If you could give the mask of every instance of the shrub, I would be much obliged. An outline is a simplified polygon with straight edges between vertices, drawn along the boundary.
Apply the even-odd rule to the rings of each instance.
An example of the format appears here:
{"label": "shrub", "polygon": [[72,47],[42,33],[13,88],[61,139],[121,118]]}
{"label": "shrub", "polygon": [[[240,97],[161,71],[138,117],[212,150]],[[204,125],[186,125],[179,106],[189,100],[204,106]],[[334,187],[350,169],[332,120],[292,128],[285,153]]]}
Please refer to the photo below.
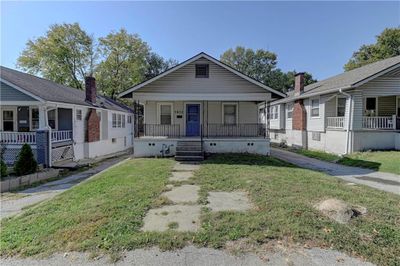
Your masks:
{"label": "shrub", "polygon": [[3,178],[7,176],[7,167],[5,163],[1,158],[0,161],[0,174],[1,180],[5,179]]}
{"label": "shrub", "polygon": [[17,161],[14,166],[14,170],[15,172],[18,176],[23,175],[30,174],[36,172],[37,168],[37,163],[35,159],[31,148],[29,144],[24,144],[18,156]]}

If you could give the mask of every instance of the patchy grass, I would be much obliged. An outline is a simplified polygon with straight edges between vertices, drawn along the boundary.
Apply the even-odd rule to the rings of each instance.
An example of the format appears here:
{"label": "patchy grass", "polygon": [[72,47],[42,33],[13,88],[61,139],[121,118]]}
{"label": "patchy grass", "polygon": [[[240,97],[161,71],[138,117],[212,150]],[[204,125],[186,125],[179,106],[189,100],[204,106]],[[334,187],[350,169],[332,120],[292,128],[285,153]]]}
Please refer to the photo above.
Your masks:
{"label": "patchy grass", "polygon": [[343,157],[338,155],[320,151],[291,148],[285,148],[285,149],[305,156],[339,164],[350,166],[366,168],[384,172],[388,172],[400,175],[400,151],[376,151],[358,152],[343,156]]}
{"label": "patchy grass", "polygon": [[[157,245],[162,249],[180,248],[190,243],[217,248],[225,247],[225,243],[247,238],[251,245],[258,246],[279,241],[310,246],[331,247],[355,256],[363,257],[372,262],[382,265],[395,265],[399,261],[400,247],[400,196],[361,186],[347,186],[344,182],[321,173],[295,167],[273,158],[249,155],[221,155],[208,158],[190,182],[200,185],[201,202],[206,204],[208,191],[247,191],[255,209],[247,212],[222,212],[214,213],[202,207],[201,228],[197,233],[185,233],[168,230],[164,233],[139,231],[143,224],[142,220],[148,209],[154,205],[169,203],[157,200],[164,189],[174,161],[166,159],[137,159],[131,160],[71,189],[50,201],[30,209],[20,216],[2,220],[1,255],[22,255],[47,254],[58,251],[89,251],[94,253],[105,252],[118,259],[119,251]],[[369,210],[367,215],[354,218],[349,224],[345,225],[336,223],[316,211],[312,205],[325,198],[339,198],[351,204],[364,206]]]}

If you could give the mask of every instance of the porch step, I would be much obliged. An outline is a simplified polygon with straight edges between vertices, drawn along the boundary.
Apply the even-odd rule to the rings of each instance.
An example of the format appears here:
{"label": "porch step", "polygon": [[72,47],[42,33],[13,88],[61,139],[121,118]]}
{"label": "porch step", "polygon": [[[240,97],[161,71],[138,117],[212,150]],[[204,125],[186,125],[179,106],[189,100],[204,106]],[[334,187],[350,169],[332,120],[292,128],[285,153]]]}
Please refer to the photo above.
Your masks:
{"label": "porch step", "polygon": [[175,159],[178,161],[199,161],[204,160],[204,154],[201,141],[190,140],[190,141],[184,140],[186,141],[179,141],[177,142],[176,153]]}

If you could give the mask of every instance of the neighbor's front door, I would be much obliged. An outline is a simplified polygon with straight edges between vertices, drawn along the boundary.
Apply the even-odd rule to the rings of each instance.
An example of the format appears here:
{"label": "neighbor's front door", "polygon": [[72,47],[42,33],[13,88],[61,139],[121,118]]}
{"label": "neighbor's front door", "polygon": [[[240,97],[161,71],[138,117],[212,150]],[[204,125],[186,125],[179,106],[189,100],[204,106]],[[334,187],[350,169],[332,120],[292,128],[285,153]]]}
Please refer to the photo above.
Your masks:
{"label": "neighbor's front door", "polygon": [[186,107],[186,136],[200,136],[200,104],[187,104]]}

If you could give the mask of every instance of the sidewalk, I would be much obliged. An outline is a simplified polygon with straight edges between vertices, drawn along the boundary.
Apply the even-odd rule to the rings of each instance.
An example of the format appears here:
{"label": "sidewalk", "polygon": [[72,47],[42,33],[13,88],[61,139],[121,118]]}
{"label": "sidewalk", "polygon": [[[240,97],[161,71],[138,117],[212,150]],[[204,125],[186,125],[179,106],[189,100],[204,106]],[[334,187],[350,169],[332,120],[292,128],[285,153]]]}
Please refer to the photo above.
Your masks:
{"label": "sidewalk", "polygon": [[400,195],[400,176],[395,174],[376,171],[369,169],[355,167],[351,167],[319,160],[281,149],[271,148],[271,156],[278,158],[303,168],[306,168],[323,172],[332,176],[337,177],[349,182],[360,184]]}
{"label": "sidewalk", "polygon": [[0,219],[14,215],[20,213],[24,207],[32,205],[42,201],[50,199],[59,194],[65,191],[78,184],[84,180],[120,162],[129,157],[125,155],[125,156],[109,159],[99,163],[99,165],[85,171],[74,174],[58,180],[46,183],[42,185],[26,189],[17,193],[12,193],[23,197],[19,198],[5,198],[0,200]]}

